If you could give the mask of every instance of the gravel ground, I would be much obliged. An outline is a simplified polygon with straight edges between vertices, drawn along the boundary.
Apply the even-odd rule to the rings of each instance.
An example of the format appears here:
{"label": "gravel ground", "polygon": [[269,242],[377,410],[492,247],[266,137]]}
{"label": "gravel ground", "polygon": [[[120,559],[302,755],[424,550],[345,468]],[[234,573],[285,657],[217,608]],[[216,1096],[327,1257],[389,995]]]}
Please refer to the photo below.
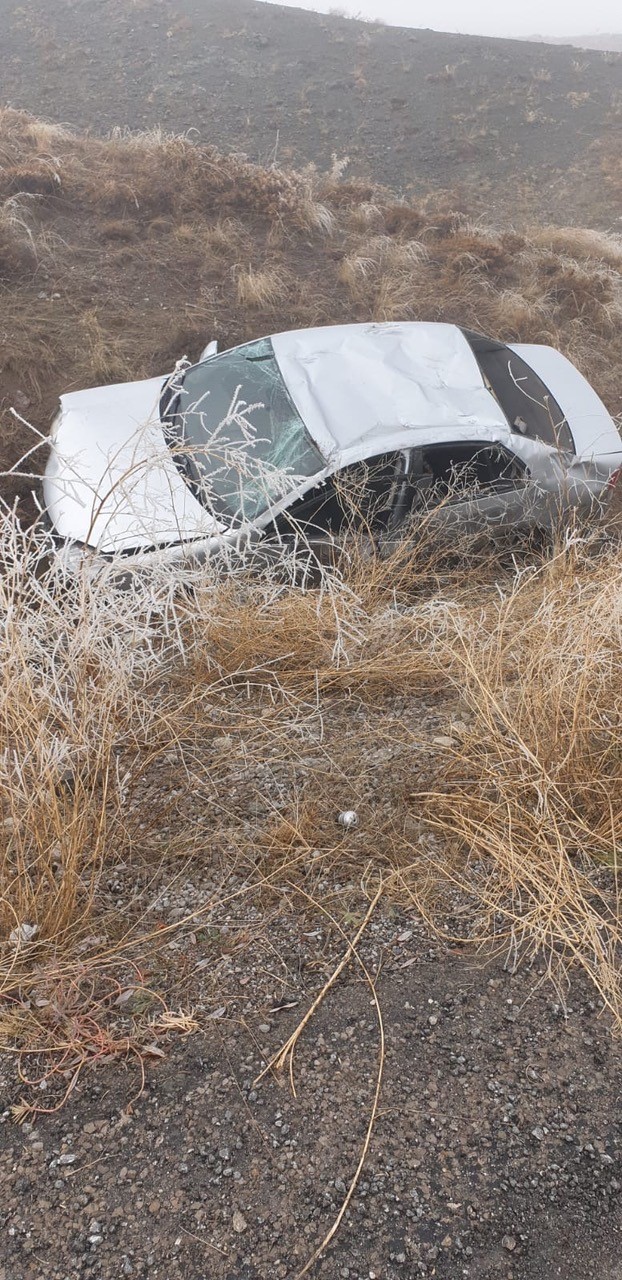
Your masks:
{"label": "gravel ground", "polygon": [[[225,1012],[201,1019],[204,1029],[171,1047],[168,1057],[148,1068],[143,1094],[135,1066],[107,1065],[84,1079],[62,1112],[16,1129],[7,1107],[21,1095],[16,1082],[5,1077],[2,1094],[6,1107],[0,1127],[0,1280],[76,1280],[130,1276],[230,1280],[293,1278],[332,1226],[352,1179],[365,1138],[379,1063],[379,1028],[368,984],[348,970],[304,1032],[294,1060],[295,1098],[285,1076],[256,1077],[298,1022],[333,965],[326,956],[323,973],[308,973],[309,948],[322,952],[321,938],[305,939],[299,918],[280,920],[270,935],[280,961],[259,953],[244,968],[231,963]],[[383,1089],[368,1158],[339,1233],[313,1274],[337,1280],[398,1280],[408,1277],[531,1280],[621,1278],[620,1250],[622,1170],[619,1095],[622,1054],[593,995],[580,978],[574,982],[565,1011],[541,968],[527,965],[511,975],[498,960],[476,960],[470,951],[434,943],[413,917],[393,914],[372,924],[362,955],[377,981],[386,1039]]]}

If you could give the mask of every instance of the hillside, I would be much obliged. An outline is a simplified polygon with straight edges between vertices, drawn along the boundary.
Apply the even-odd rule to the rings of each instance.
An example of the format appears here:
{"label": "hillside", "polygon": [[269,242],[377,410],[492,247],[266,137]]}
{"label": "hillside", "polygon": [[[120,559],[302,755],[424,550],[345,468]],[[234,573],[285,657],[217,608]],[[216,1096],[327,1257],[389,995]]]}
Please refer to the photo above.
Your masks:
{"label": "hillside", "polygon": [[622,34],[609,33],[582,35],[574,37],[545,37],[538,35],[531,36],[530,40],[534,42],[542,42],[557,45],[566,45],[587,50],[622,53]]}
{"label": "hillside", "polygon": [[488,217],[505,216],[515,222],[528,215],[563,224],[574,220],[613,226],[619,212],[616,197],[602,181],[601,159],[613,147],[617,159],[622,81],[622,62],[613,55],[578,56],[567,47],[400,29],[243,0],[38,0],[0,0],[0,28],[3,34],[0,102],[100,133],[115,127],[148,128],[158,125],[179,132],[190,130],[206,143],[243,152],[263,163],[330,166],[333,157],[349,158],[348,174],[366,176],[403,191],[451,188]]}

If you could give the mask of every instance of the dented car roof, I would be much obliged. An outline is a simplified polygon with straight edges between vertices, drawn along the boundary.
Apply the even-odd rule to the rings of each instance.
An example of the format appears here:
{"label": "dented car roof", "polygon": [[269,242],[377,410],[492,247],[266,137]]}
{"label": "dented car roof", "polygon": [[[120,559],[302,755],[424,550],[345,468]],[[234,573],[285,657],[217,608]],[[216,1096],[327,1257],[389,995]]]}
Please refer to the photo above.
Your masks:
{"label": "dented car roof", "polygon": [[322,327],[273,335],[272,344],[290,394],[312,437],[328,460],[347,452],[374,437],[444,428],[469,436],[508,430],[508,424],[496,399],[486,388],[476,359],[462,331],[452,324],[407,322]]}

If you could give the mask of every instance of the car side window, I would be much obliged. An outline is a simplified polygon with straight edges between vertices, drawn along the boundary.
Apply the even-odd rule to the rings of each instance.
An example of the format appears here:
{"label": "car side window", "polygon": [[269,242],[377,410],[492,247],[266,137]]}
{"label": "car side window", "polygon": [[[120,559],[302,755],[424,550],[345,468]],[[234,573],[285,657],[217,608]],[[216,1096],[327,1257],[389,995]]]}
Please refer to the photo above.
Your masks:
{"label": "car side window", "polygon": [[428,506],[447,501],[471,500],[497,492],[509,491],[526,483],[528,472],[523,462],[503,445],[458,442],[426,447],[421,450],[414,450],[409,476],[413,494],[412,510],[418,506]]}
{"label": "car side window", "polygon": [[337,535],[353,528],[373,533],[380,532],[388,527],[401,480],[406,475],[407,455],[398,452],[376,456],[341,469],[323,483],[308,491],[276,519],[275,526],[279,533],[284,534],[294,531],[296,527],[303,527],[309,536]]}
{"label": "car side window", "polygon": [[573,452],[575,447],[572,434],[563,412],[542,380],[523,358],[504,344],[463,328],[464,334],[478,362],[485,384],[497,400],[513,430],[532,439],[538,439],[558,449]]}

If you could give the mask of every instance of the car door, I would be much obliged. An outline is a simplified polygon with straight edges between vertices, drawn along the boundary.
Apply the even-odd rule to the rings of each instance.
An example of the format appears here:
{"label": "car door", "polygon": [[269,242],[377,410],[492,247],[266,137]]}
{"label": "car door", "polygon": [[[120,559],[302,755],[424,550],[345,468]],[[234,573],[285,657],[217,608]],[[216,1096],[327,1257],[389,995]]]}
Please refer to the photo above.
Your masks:
{"label": "car door", "polygon": [[343,468],[296,500],[266,528],[266,534],[288,546],[305,545],[321,563],[333,563],[340,558],[348,542],[353,536],[371,542],[378,540],[390,529],[396,501],[407,481],[410,451],[377,455]]}
{"label": "car door", "polygon": [[483,530],[490,534],[510,528],[523,528],[533,521],[532,501],[533,492],[527,467],[508,447],[500,443],[454,441],[413,450],[410,466],[413,497],[411,505],[412,521],[423,521],[429,529],[447,532],[474,533]]}

